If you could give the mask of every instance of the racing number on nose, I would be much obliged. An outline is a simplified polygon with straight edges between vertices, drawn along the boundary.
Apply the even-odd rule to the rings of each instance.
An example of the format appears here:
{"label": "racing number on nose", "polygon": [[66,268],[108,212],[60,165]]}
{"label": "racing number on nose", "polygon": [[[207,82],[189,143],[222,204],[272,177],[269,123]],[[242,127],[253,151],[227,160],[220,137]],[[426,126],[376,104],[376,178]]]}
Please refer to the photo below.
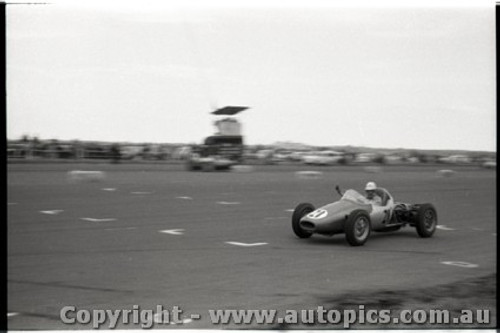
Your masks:
{"label": "racing number on nose", "polygon": [[323,209],[319,209],[314,211],[309,214],[308,215],[309,218],[315,219],[319,219],[325,217],[327,215],[327,211]]}

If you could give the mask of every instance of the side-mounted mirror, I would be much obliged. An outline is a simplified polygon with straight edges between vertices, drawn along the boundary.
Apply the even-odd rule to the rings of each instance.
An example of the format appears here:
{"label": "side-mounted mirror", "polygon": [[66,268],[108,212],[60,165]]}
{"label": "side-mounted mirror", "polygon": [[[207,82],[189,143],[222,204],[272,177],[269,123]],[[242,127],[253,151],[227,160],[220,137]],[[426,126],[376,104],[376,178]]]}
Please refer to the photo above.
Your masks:
{"label": "side-mounted mirror", "polygon": [[343,194],[338,184],[337,186],[336,184],[335,189],[340,196],[343,196]]}

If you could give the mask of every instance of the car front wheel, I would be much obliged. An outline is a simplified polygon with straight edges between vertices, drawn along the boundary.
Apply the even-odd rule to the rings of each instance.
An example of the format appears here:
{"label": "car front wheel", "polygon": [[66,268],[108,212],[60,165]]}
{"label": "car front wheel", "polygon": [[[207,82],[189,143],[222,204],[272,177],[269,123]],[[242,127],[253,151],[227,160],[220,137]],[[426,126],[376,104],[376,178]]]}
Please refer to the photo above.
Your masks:
{"label": "car front wheel", "polygon": [[346,239],[351,246],[360,246],[364,244],[367,240],[370,234],[371,229],[370,222],[370,217],[365,211],[361,210],[356,210],[351,213],[348,218],[345,225],[345,229]]}
{"label": "car front wheel", "polygon": [[300,238],[308,238],[312,236],[312,232],[307,231],[301,228],[300,225],[300,221],[302,217],[314,211],[315,209],[313,205],[309,203],[300,203],[295,209],[292,216],[292,227],[295,234],[297,236]]}

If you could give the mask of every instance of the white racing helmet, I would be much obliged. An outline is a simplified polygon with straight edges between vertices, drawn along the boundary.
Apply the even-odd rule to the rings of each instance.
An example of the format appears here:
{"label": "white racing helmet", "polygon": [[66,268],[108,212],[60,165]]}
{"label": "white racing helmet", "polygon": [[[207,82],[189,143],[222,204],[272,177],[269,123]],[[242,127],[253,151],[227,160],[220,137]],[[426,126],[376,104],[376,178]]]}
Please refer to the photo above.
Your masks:
{"label": "white racing helmet", "polygon": [[377,186],[375,182],[368,182],[365,187],[365,191],[376,190],[377,188]]}

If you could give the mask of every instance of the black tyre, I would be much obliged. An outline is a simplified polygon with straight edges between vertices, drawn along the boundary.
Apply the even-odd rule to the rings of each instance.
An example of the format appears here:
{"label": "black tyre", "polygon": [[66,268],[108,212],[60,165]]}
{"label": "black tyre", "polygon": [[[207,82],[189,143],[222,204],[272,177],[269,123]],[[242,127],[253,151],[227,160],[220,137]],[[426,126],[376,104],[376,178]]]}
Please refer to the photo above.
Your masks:
{"label": "black tyre", "polygon": [[312,236],[312,232],[307,231],[301,228],[299,222],[300,224],[300,219],[304,216],[315,210],[315,208],[312,204],[308,203],[300,203],[295,209],[292,216],[292,228],[296,236],[300,238],[308,238]]}
{"label": "black tyre", "polygon": [[364,244],[367,240],[370,234],[371,229],[370,218],[366,212],[362,210],[354,210],[349,216],[345,224],[345,228],[346,239],[351,246],[360,246]]}
{"label": "black tyre", "polygon": [[432,204],[423,204],[418,207],[417,214],[415,220],[415,225],[418,235],[423,238],[427,238],[432,236],[436,229],[437,225],[437,214],[436,210]]}

